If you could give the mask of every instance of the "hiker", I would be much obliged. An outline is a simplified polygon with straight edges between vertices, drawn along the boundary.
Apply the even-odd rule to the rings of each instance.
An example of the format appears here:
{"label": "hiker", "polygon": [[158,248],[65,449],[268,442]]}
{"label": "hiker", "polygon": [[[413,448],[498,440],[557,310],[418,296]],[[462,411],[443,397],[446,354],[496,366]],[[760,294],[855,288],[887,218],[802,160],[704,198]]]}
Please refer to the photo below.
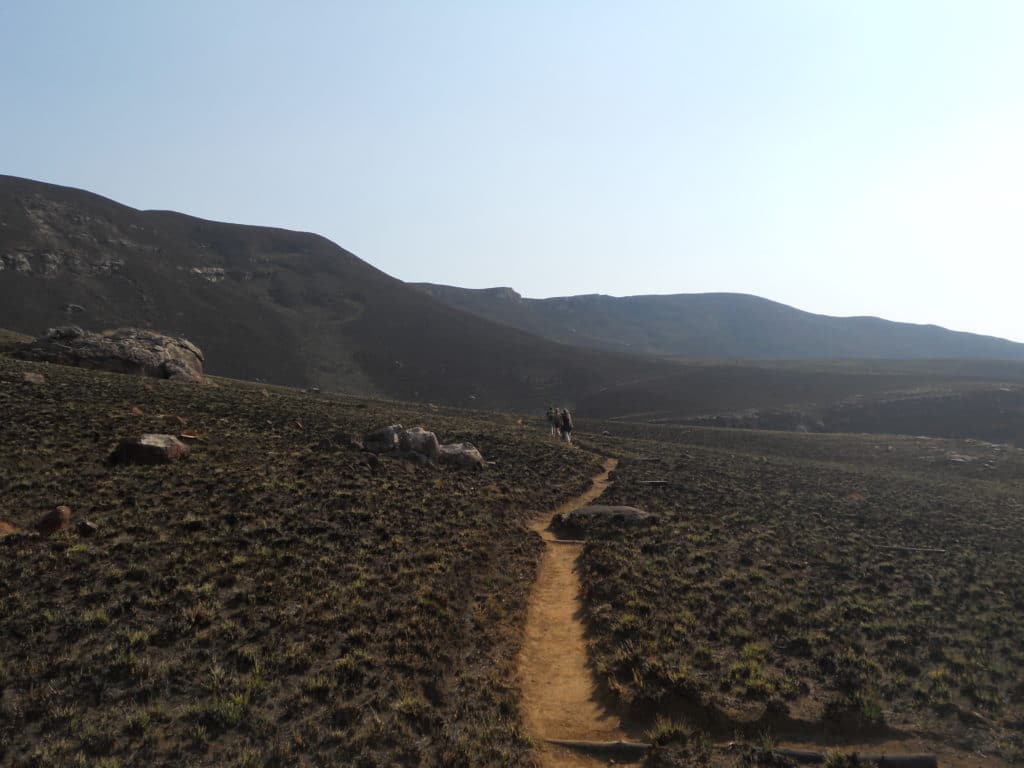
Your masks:
{"label": "hiker", "polygon": [[553,437],[558,435],[560,431],[561,421],[561,417],[558,408],[557,410],[552,404],[547,411],[547,417],[550,427],[550,433]]}
{"label": "hiker", "polygon": [[560,430],[562,438],[566,443],[571,443],[571,435],[573,428],[573,421],[569,409],[561,409]]}

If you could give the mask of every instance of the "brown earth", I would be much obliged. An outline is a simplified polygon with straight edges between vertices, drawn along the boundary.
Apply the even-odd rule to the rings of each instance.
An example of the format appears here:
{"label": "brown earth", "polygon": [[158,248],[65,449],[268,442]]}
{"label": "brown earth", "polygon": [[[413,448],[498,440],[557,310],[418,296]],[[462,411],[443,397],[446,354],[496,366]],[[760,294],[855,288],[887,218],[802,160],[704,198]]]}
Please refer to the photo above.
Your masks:
{"label": "brown earth", "polygon": [[[531,520],[530,527],[546,542],[536,583],[529,599],[523,645],[519,661],[519,675],[521,683],[521,713],[526,730],[536,739],[584,740],[601,742],[626,740],[626,734],[621,730],[618,716],[604,706],[589,667],[578,575],[574,569],[582,544],[560,541],[549,528],[552,513],[546,513]],[[609,476],[618,464],[617,459],[606,459],[603,473],[596,476],[590,489],[580,496],[561,505],[554,514],[567,513],[591,503],[603,494],[610,481]],[[539,749],[538,759],[541,766],[592,766],[602,762],[544,743]]]}

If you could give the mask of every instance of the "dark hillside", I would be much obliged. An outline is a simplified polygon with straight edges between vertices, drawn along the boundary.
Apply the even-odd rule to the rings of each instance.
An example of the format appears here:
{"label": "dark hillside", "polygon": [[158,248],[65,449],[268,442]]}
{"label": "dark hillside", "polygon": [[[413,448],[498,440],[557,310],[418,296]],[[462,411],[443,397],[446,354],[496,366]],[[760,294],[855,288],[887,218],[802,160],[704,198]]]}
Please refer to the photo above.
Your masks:
{"label": "dark hillside", "polygon": [[899,323],[872,317],[841,318],[809,313],[766,299],[745,294],[717,293],[616,297],[601,295],[586,295],[545,299],[524,299],[510,287],[476,290],[429,284],[417,284],[423,291],[457,308],[560,342],[611,350],[623,350],[689,358],[747,360],[841,358],[878,359],[955,358],[1024,360],[1024,345],[992,337],[952,331],[937,326]]}
{"label": "dark hillside", "polygon": [[11,177],[0,177],[0,326],[36,336],[54,325],[75,324],[91,330],[131,325],[187,336],[206,351],[210,373],[234,377],[468,405],[525,410],[553,400],[575,399],[581,392],[668,369],[666,364],[625,355],[567,348],[453,309],[392,278],[320,236],[271,228],[218,223],[169,212],[136,210],[87,192]]}

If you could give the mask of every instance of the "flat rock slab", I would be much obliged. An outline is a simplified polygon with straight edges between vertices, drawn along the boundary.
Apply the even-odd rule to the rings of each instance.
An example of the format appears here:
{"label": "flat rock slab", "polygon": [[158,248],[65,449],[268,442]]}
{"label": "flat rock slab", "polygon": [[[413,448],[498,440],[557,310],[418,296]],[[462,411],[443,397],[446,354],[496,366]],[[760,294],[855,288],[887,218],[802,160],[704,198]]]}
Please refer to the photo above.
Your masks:
{"label": "flat rock slab", "polygon": [[190,452],[189,446],[173,435],[161,434],[145,434],[138,437],[124,438],[108,459],[111,464],[139,464],[146,465],[165,464],[188,456]]}
{"label": "flat rock slab", "polygon": [[596,526],[604,528],[642,527],[656,525],[659,521],[659,516],[631,506],[601,505],[588,505],[567,513],[556,515],[552,522],[555,528],[576,531],[585,531]]}

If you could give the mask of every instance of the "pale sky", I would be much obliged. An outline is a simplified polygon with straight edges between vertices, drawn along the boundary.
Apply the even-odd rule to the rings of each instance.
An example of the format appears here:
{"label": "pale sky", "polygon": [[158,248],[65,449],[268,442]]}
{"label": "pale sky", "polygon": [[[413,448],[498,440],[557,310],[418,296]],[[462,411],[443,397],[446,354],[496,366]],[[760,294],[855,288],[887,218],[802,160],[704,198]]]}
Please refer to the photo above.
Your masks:
{"label": "pale sky", "polygon": [[4,0],[0,5],[0,172],[88,189],[136,207],[170,209],[208,218],[317,231],[399,279],[479,287],[509,285],[528,296],[732,291],[756,294],[815,312],[927,323],[1024,340],[1024,1],[924,0],[629,2],[518,1],[206,2]]}

